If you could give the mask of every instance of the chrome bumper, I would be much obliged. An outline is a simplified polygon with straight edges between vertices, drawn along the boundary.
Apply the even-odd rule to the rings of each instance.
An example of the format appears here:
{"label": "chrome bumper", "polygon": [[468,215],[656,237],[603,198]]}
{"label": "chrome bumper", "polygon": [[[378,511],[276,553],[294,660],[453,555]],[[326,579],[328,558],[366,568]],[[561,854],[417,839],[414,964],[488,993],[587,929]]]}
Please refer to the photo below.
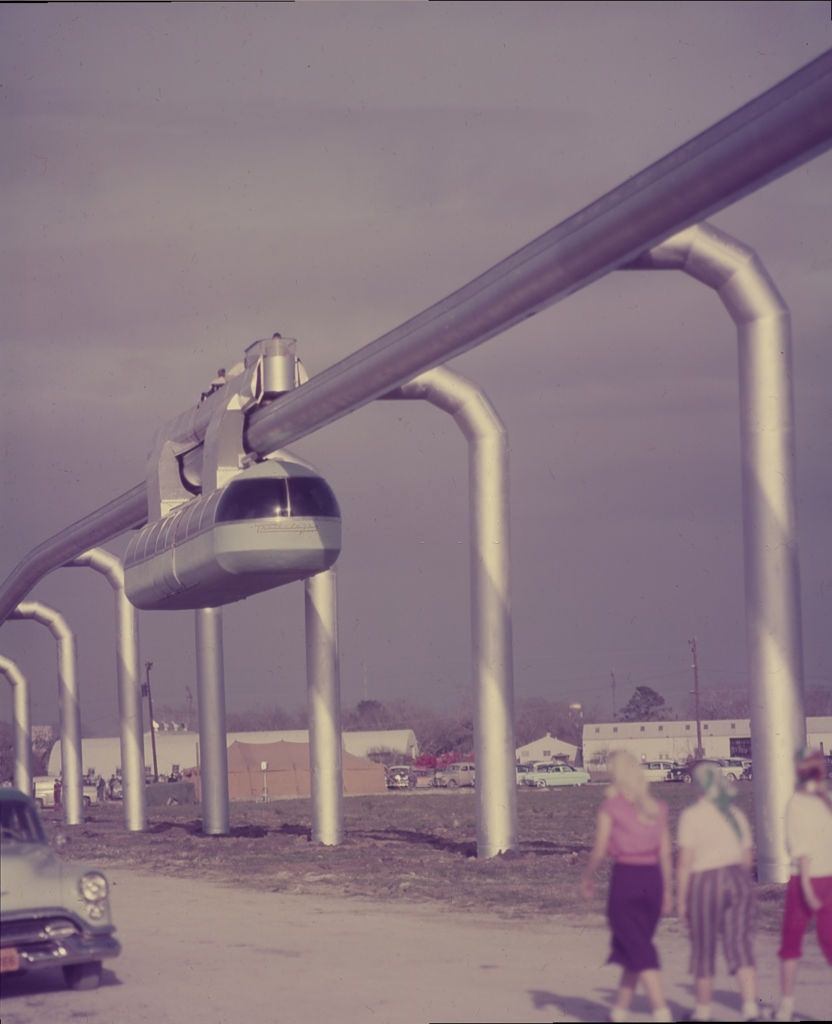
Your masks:
{"label": "chrome bumper", "polygon": [[23,944],[12,946],[18,953],[21,970],[32,970],[99,961],[117,956],[121,951],[120,943],[111,935],[94,935],[90,936],[76,935],[57,939],[46,939],[27,945]]}

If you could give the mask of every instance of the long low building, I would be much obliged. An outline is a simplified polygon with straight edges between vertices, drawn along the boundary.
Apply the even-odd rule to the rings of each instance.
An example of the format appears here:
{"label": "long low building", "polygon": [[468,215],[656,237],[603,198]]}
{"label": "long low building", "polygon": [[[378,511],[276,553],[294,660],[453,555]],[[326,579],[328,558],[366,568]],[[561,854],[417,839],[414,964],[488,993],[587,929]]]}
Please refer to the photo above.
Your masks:
{"label": "long low building", "polygon": [[[640,760],[668,760],[683,762],[695,755],[697,744],[697,726],[695,720],[678,721],[620,722],[585,724],[583,728],[583,756],[585,766],[604,764],[610,751],[622,749],[627,750]],[[701,725],[702,746],[706,757],[750,757],[752,750],[750,719],[702,720]],[[819,716],[806,719],[809,746],[832,752],[832,716]]]}
{"label": "long low building", "polygon": [[[379,751],[390,751],[407,759],[415,759],[419,751],[417,739],[412,729],[346,732],[342,732],[343,750],[361,758]],[[166,777],[173,772],[175,766],[182,770],[200,765],[199,734],[195,732],[178,732],[156,731],[155,736],[158,773]],[[82,768],[109,779],[121,765],[120,741],[117,737],[83,738],[82,743]],[[250,744],[269,744],[281,741],[293,743],[309,743],[308,730],[282,730],[278,731],[232,732],[227,734],[228,746],[237,741]],[[61,775],[61,741],[57,740],[53,746],[48,759],[47,771],[50,776]],[[144,734],[144,753],[145,765],[152,770],[153,762],[151,735],[149,731]]]}

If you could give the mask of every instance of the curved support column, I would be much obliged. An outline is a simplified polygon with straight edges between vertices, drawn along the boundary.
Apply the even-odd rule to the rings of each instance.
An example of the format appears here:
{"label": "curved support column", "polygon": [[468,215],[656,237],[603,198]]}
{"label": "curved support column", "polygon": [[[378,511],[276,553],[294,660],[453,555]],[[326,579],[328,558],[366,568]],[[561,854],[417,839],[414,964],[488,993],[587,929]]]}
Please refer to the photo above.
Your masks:
{"label": "curved support column", "polygon": [[125,595],[123,568],[119,558],[102,549],[95,547],[67,563],[67,567],[89,567],[104,575],[115,592],[118,702],[119,706],[120,740],[125,823],[128,831],[140,832],[146,829],[145,783],[138,627],[138,612]]}
{"label": "curved support column", "polygon": [[788,307],[754,251],[711,225],[704,224],[685,230],[640,256],[627,269],[679,269],[715,290],[737,327],[745,569],[746,623],[754,765],[754,785],[759,881],[786,882],[790,871],[785,842],[785,805],[794,788],[794,754],[805,742],[800,591],[796,521],[794,411],[792,380],[790,319]]}
{"label": "curved support column", "polygon": [[20,602],[9,617],[13,619],[31,619],[48,627],[57,642],[61,747],[62,777],[62,799],[64,807],[64,819],[67,825],[74,825],[83,823],[83,793],[80,708],[77,681],[75,637],[61,614],[41,602]]}
{"label": "curved support column", "polygon": [[343,840],[343,796],[341,720],[337,622],[336,574],[334,568],[305,579],[305,621],[308,695],[309,745],[312,809],[312,840],[323,845],[339,845]]}
{"label": "curved support column", "polygon": [[229,835],[229,804],[222,623],[222,611],[219,607],[195,610],[196,659],[200,745],[200,775],[203,818],[203,832],[207,835]]}
{"label": "curved support column", "polygon": [[15,662],[0,654],[0,673],[6,676],[13,689],[14,747],[14,784],[17,789],[32,797],[33,791],[30,699],[28,681]]}
{"label": "curved support column", "polygon": [[475,701],[475,747],[477,771],[477,855],[488,858],[517,846],[516,780],[513,711],[513,673],[510,571],[508,442],[505,427],[493,406],[479,388],[464,377],[442,366],[420,375],[411,382],[385,395],[385,399],[423,399],[450,414],[468,442],[470,529],[471,638]]}

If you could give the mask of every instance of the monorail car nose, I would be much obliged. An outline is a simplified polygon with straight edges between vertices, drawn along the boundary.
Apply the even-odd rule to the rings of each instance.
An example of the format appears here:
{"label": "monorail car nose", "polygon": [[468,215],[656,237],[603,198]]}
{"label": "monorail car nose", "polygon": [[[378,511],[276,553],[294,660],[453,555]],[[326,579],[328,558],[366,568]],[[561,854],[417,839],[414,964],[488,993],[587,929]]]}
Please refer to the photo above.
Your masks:
{"label": "monorail car nose", "polygon": [[130,540],[124,560],[126,594],[135,607],[145,610],[193,609],[222,606],[260,592],[312,576],[333,566],[341,549],[341,521],[339,505],[329,485],[308,466],[288,460],[268,459],[243,471],[218,490],[183,503],[161,519],[145,526]]}

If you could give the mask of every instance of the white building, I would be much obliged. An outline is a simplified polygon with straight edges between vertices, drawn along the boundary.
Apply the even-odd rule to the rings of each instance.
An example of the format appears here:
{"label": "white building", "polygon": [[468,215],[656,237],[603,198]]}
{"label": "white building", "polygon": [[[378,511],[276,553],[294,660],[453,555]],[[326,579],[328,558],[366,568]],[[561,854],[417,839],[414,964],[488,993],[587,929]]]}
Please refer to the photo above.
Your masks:
{"label": "white building", "polygon": [[574,764],[578,748],[555,737],[554,738],[548,731],[545,736],[521,747],[517,748],[515,754],[517,763],[528,763],[537,761],[568,760]]}
{"label": "white building", "polygon": [[[695,720],[679,721],[623,722],[585,724],[583,728],[583,754],[585,766],[604,764],[609,752],[618,749],[626,749],[640,760],[672,760],[682,762],[695,755],[697,743],[697,730]],[[750,719],[746,719],[702,720],[701,725],[702,746],[706,757],[751,757],[751,740]],[[832,716],[807,717],[808,745],[828,753],[832,752]]]}
{"label": "white building", "polygon": [[[419,751],[415,733],[410,729],[394,730],[342,732],[343,748],[347,753],[363,757],[377,750],[389,750],[407,759],[415,758]],[[194,732],[157,731],[155,735],[158,771],[160,775],[168,776],[175,764],[182,770],[200,765],[199,734]],[[122,763],[119,738],[82,738],[82,763],[84,771],[91,770],[108,779]],[[235,741],[247,743],[266,744],[278,741],[309,743],[308,730],[283,730],[279,731],[234,732],[226,734],[228,746]],[[61,740],[53,745],[49,758],[47,771],[50,776],[61,775]],[[144,760],[147,767],[153,769],[153,760],[150,731],[144,734]]]}

